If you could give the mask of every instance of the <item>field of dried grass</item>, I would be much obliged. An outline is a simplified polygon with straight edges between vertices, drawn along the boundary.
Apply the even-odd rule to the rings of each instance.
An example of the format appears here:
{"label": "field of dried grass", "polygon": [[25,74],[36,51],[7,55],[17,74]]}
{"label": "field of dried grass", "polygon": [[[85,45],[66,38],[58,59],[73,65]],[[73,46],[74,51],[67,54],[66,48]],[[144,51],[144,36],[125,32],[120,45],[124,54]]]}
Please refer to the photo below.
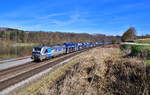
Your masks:
{"label": "field of dried grass", "polygon": [[72,68],[68,70],[66,74],[62,79],[58,80],[56,84],[50,88],[46,89],[45,90],[42,94],[43,95],[148,95],[148,89],[146,71],[146,66],[144,62],[138,59],[134,58],[122,58],[120,50],[115,48],[99,48],[91,50],[81,59],[80,63],[79,63]]}
{"label": "field of dried grass", "polygon": [[[56,72],[56,74],[51,74],[46,80],[42,80],[37,84],[39,85],[33,85],[21,91],[18,95],[70,95],[149,95],[149,85],[150,83],[147,77],[150,76],[150,74],[146,74],[146,65],[143,61],[136,58],[123,58],[122,56],[122,52],[117,48],[106,47],[104,48],[96,48],[89,51],[80,57],[69,62],[68,64],[72,64],[68,69],[62,70],[63,74],[59,78],[55,78],[55,81],[49,82],[44,82],[47,81],[51,81],[51,78],[55,77],[58,73],[59,76],[61,71],[61,69],[57,70],[60,71],[60,72]],[[35,89],[41,84],[43,84],[39,87],[44,88],[42,87],[45,83],[44,89],[40,90],[41,89]]]}

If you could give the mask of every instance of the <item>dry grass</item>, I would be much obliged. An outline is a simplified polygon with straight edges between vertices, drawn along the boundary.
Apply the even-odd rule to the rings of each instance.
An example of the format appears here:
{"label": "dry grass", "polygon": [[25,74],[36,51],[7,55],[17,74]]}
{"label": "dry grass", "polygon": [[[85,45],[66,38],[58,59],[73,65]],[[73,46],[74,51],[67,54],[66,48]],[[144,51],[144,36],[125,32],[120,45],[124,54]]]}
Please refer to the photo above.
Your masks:
{"label": "dry grass", "polygon": [[81,57],[82,59],[82,54],[80,57],[72,59],[71,61],[64,65],[60,67],[59,67],[52,72],[49,73],[41,79],[33,82],[34,83],[29,83],[31,84],[24,87],[18,91],[16,91],[9,94],[11,95],[39,95],[45,91],[45,90],[49,88],[56,83],[56,81],[63,77],[66,73],[67,70],[78,62],[80,62]]}
{"label": "dry grass", "polygon": [[41,94],[44,95],[146,95],[148,92],[146,82],[146,68],[145,64],[141,61],[135,58],[121,58],[121,54],[119,50],[118,49],[110,48],[98,48],[88,52],[88,54],[83,57],[79,64],[68,70],[67,74],[52,87],[48,89],[44,90],[46,91]]}
{"label": "dry grass", "polygon": [[148,95],[148,88],[146,76],[146,66],[143,61],[139,60],[135,58],[122,58],[122,54],[119,49],[113,48],[95,48],[86,53],[82,56],[73,60],[67,64],[66,63],[66,68],[65,66],[61,67],[54,72],[50,74],[37,83],[34,83],[29,87],[19,92],[18,95],[70,95]]}

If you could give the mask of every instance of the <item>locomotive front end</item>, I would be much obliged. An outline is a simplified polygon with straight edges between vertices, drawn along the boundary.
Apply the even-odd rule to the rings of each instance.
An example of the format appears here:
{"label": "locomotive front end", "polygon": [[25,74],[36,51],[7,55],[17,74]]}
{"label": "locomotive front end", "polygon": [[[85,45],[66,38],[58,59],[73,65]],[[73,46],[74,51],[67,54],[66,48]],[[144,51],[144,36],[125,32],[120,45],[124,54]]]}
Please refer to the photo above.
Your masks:
{"label": "locomotive front end", "polygon": [[32,57],[31,58],[35,61],[39,61],[41,58],[41,52],[42,48],[40,47],[34,47],[32,53]]}

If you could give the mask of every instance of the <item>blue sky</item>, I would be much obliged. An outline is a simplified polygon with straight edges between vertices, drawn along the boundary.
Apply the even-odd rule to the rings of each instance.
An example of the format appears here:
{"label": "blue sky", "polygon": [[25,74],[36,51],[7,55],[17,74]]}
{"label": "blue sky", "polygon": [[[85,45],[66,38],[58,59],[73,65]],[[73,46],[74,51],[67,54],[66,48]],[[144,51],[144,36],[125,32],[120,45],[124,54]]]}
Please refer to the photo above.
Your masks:
{"label": "blue sky", "polygon": [[73,32],[80,33],[89,33],[91,34],[100,33],[108,35],[120,35],[130,27],[132,26],[136,28],[138,36],[139,35],[146,34],[150,34],[150,1],[148,0],[1,0],[0,5],[0,27],[8,27],[26,30],[31,30],[38,31],[36,30],[51,31]]}

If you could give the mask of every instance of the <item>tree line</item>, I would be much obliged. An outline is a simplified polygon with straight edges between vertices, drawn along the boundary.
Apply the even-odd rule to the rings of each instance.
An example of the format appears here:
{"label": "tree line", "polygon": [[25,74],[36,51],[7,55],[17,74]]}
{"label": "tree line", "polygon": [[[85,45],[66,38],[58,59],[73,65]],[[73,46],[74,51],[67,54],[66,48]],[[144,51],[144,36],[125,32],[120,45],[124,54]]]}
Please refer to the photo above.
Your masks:
{"label": "tree line", "polygon": [[0,41],[4,41],[6,42],[11,41],[13,44],[13,42],[24,43],[37,43],[41,45],[46,45],[61,44],[65,42],[88,42],[105,41],[110,41],[110,38],[114,38],[112,37],[108,37],[102,34],[95,34],[93,35],[85,33],[75,33],[59,32],[51,32],[35,31],[25,31],[16,29],[6,28],[7,29],[0,30]]}
{"label": "tree line", "polygon": [[138,38],[145,38],[150,37],[150,35],[141,36],[137,36],[136,33],[136,29],[134,27],[130,27],[127,31],[126,30],[122,36],[107,36],[103,34],[93,34],[93,35],[86,33],[75,33],[59,32],[52,32],[36,31],[26,31],[15,29],[10,28],[6,28],[0,29],[0,41],[7,42],[5,43],[9,42],[14,43],[14,42],[21,43],[36,43],[40,45],[48,45],[61,44],[67,42],[94,42],[99,41],[103,42],[107,41],[114,43],[120,43],[121,41],[125,42],[128,41],[133,41]]}

